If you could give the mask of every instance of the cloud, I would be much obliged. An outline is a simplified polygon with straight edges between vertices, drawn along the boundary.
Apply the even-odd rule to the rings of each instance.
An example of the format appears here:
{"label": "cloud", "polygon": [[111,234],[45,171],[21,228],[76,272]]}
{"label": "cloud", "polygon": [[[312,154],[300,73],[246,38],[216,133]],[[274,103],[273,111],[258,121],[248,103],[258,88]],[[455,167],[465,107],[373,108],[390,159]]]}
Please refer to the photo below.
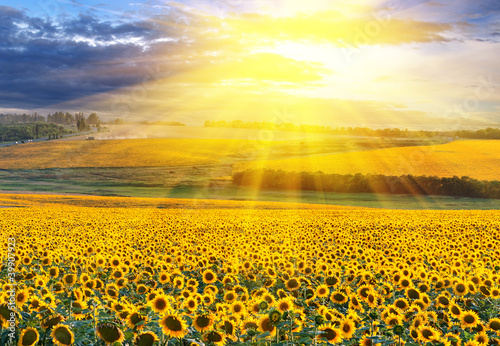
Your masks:
{"label": "cloud", "polygon": [[[8,67],[0,69],[0,90],[4,90],[0,95],[0,103],[4,107],[23,108],[27,109],[41,107],[138,83],[147,74],[147,70],[157,58],[158,51],[165,51],[179,44],[180,30],[174,26],[166,27],[159,22],[154,20],[109,22],[87,14],[81,14],[77,17],[45,18],[30,17],[24,12],[8,6],[0,6],[0,64]],[[170,36],[174,36],[177,40],[161,40]],[[173,10],[170,15],[175,16],[177,10]]]}
{"label": "cloud", "polygon": [[329,43],[338,46],[349,46],[367,44],[392,44],[397,45],[406,43],[419,42],[449,41],[443,34],[452,29],[452,25],[447,24],[418,21],[407,19],[399,19],[389,12],[355,17],[348,17],[338,11],[320,11],[313,13],[300,13],[290,17],[274,17],[262,14],[247,13],[227,18],[223,21],[227,26],[227,32],[231,35],[238,35],[248,40],[260,41],[264,39],[281,41],[288,40],[301,40],[313,42]]}

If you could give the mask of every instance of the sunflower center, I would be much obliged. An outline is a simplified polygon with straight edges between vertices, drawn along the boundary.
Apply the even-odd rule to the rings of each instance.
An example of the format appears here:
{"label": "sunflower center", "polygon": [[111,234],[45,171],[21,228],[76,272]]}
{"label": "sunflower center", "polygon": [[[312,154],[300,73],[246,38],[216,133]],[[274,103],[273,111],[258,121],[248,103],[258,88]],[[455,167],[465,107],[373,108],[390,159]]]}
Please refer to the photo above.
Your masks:
{"label": "sunflower center", "polygon": [[341,294],[340,293],[336,293],[333,298],[337,301],[342,301],[344,300],[344,296]]}
{"label": "sunflower center", "polygon": [[108,326],[104,326],[98,327],[98,331],[102,339],[106,342],[110,343],[118,341],[120,338],[119,328],[113,325],[106,325]]}
{"label": "sunflower center", "polygon": [[458,284],[456,287],[457,292],[461,293],[465,292],[466,288],[465,285],[461,284]]}
{"label": "sunflower center", "polygon": [[72,338],[70,332],[64,327],[59,327],[61,328],[56,328],[54,331],[54,338],[60,343],[64,345],[70,345],[72,342]]}
{"label": "sunflower center", "polygon": [[335,339],[337,335],[336,331],[330,328],[327,328],[322,331],[326,333],[322,335],[329,341]]}
{"label": "sunflower center", "polygon": [[444,305],[448,305],[449,303],[449,302],[448,298],[444,297],[440,297],[439,300],[440,303]]}
{"label": "sunflower center", "polygon": [[420,296],[419,292],[413,289],[412,289],[408,291],[408,296],[412,299],[418,299]]}
{"label": "sunflower center", "polygon": [[333,277],[330,277],[325,280],[326,284],[332,286],[336,284],[337,283],[337,279]]}
{"label": "sunflower center", "polygon": [[492,321],[489,326],[492,330],[496,331],[500,330],[500,322],[498,321]]}
{"label": "sunflower center", "polygon": [[144,335],[140,335],[137,340],[137,345],[140,346],[152,346],[155,340],[154,336],[150,334],[142,334]]}
{"label": "sunflower center", "polygon": [[210,318],[209,318],[206,316],[200,316],[196,321],[199,327],[204,328],[208,326],[209,326],[210,322]]}
{"label": "sunflower center", "polygon": [[270,319],[268,318],[266,318],[262,323],[262,329],[265,331],[267,331],[272,332],[274,330],[274,326],[271,323]]}
{"label": "sunflower center", "polygon": [[222,341],[222,335],[214,331],[211,331],[207,336],[207,340],[211,342],[217,343]]}
{"label": "sunflower center", "polygon": [[424,329],[422,332],[422,336],[427,339],[430,339],[433,335],[432,331],[428,330],[429,329]]}
{"label": "sunflower center", "polygon": [[155,304],[157,309],[162,310],[166,307],[166,301],[162,299],[158,299]]}
{"label": "sunflower center", "polygon": [[136,313],[132,314],[132,315],[130,319],[131,321],[134,325],[144,320],[144,318],[137,313]]}
{"label": "sunflower center", "polygon": [[288,282],[288,287],[290,288],[294,288],[298,287],[298,283],[297,280],[293,279]]}
{"label": "sunflower center", "polygon": [[406,307],[406,303],[403,301],[397,301],[396,304],[397,307],[401,309],[404,309]]}
{"label": "sunflower center", "polygon": [[23,334],[22,345],[27,345],[25,346],[33,345],[37,340],[38,335],[37,334],[34,330],[28,330],[24,335]]}
{"label": "sunflower center", "polygon": [[470,324],[474,323],[475,319],[474,316],[470,315],[467,315],[464,317],[464,321],[468,324]]}
{"label": "sunflower center", "polygon": [[182,326],[180,321],[175,317],[171,316],[170,316],[166,318],[165,323],[165,324],[170,330],[175,332],[180,331],[182,330]]}

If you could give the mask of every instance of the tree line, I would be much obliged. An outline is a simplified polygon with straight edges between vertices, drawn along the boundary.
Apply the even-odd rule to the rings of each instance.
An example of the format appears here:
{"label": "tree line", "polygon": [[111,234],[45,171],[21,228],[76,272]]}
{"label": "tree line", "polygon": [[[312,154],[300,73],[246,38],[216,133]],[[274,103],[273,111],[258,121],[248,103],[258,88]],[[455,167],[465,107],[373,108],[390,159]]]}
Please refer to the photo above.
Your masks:
{"label": "tree line", "polygon": [[75,113],[73,116],[71,113],[59,111],[60,112],[50,113],[45,117],[35,112],[34,114],[0,114],[0,124],[21,124],[38,122],[39,123],[52,123],[62,125],[76,125],[79,131],[89,130],[91,125],[96,126],[99,130],[101,123],[101,121],[96,113],[90,113],[86,118],[82,112]]}
{"label": "tree line", "polygon": [[273,122],[259,122],[255,121],[251,122],[244,122],[240,120],[228,121],[222,120],[218,121],[210,120],[206,120],[203,127],[241,128],[286,131],[306,132],[317,133],[323,133],[335,135],[363,136],[374,137],[396,137],[400,138],[417,137],[454,137],[467,138],[490,139],[500,139],[500,129],[494,128],[488,128],[475,131],[470,130],[452,131],[427,131],[421,130],[417,131],[413,131],[405,129],[392,128],[382,129],[372,129],[364,127],[339,127],[333,128],[329,126],[317,125],[295,125],[291,123],[282,123],[278,124]]}
{"label": "tree line", "polygon": [[11,124],[9,125],[0,125],[0,142],[9,141],[17,141],[42,138],[48,137],[50,139],[54,139],[59,137],[64,134],[72,133],[74,131],[67,130],[61,125],[50,123],[36,122],[38,123]]}
{"label": "tree line", "polygon": [[500,181],[480,181],[466,176],[458,177],[415,176],[413,175],[391,176],[376,174],[326,174],[322,172],[311,173],[307,172],[289,172],[281,170],[259,169],[251,169],[233,173],[232,180],[235,185],[255,187],[259,189],[282,190],[301,190],[346,193],[372,193],[426,195],[437,195],[500,199]]}

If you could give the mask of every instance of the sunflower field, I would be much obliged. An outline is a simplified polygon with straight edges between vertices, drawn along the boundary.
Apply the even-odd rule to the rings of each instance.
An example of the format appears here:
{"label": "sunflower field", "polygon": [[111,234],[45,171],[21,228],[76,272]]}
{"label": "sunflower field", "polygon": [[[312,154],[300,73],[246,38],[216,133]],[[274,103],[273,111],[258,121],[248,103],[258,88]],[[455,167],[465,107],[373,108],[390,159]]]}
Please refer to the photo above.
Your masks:
{"label": "sunflower field", "polygon": [[[86,198],[58,197],[58,203],[50,202],[51,197],[21,199],[18,195],[19,207],[0,207],[0,237],[4,245],[2,252],[0,311],[0,345],[208,345],[288,345],[473,346],[500,345],[500,211],[407,211],[304,205],[302,209],[293,209],[285,203],[212,202],[193,206],[182,199],[163,201],[161,208],[131,199],[128,207],[120,207],[110,198],[101,198],[98,205],[78,204]],[[15,280],[9,280],[9,248],[15,248]]]}

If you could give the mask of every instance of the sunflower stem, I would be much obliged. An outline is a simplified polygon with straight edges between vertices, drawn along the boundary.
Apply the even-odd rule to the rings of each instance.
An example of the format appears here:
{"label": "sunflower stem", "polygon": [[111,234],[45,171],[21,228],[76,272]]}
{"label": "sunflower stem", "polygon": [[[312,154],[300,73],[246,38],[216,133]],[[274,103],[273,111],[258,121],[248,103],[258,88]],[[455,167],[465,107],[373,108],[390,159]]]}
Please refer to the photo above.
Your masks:
{"label": "sunflower stem", "polygon": [[43,338],[42,345],[45,346],[45,342],[47,333],[48,331],[48,327],[45,331]]}
{"label": "sunflower stem", "polygon": [[97,338],[96,321],[96,305],[98,305],[94,303],[93,306],[93,319],[94,329],[94,333],[95,343],[97,343]]}
{"label": "sunflower stem", "polygon": [[72,309],[72,291],[70,290],[69,308],[68,323],[71,319]]}
{"label": "sunflower stem", "polygon": [[276,343],[279,343],[279,330],[277,326],[276,329]]}
{"label": "sunflower stem", "polygon": [[316,335],[317,331],[317,327],[315,325],[314,332],[314,336],[313,334],[314,341],[314,345],[316,346],[317,344],[317,333]]}

